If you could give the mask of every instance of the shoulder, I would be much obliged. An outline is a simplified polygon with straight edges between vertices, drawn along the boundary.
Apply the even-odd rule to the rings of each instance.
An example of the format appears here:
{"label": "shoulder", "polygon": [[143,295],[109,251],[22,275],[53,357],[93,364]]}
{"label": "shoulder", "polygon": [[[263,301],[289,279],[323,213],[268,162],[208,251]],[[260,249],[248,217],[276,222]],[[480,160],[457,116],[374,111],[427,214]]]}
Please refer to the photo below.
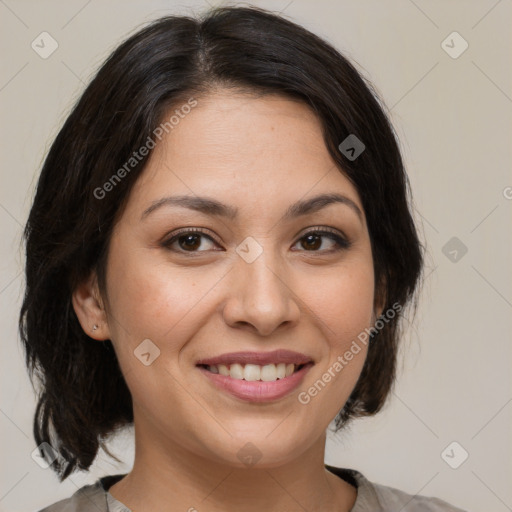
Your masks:
{"label": "shoulder", "polygon": [[126,475],[112,475],[98,479],[94,484],[86,485],[77,490],[71,497],[61,500],[46,507],[37,512],[108,512],[107,499],[105,484],[108,487]]}
{"label": "shoulder", "polygon": [[366,512],[370,511],[389,512],[395,512],[400,509],[403,512],[466,512],[438,498],[419,495],[412,495],[391,487],[371,482],[361,473],[355,470],[338,468],[327,466],[328,469],[351,483],[355,483],[358,489],[358,493],[356,501],[351,512]]}
{"label": "shoulder", "polygon": [[429,497],[421,495],[412,495],[394,488],[370,482],[361,475],[362,479],[366,480],[367,484],[365,486],[368,490],[369,495],[374,494],[378,501],[385,511],[393,511],[399,509],[405,512],[465,512],[461,509],[456,507],[436,497]]}

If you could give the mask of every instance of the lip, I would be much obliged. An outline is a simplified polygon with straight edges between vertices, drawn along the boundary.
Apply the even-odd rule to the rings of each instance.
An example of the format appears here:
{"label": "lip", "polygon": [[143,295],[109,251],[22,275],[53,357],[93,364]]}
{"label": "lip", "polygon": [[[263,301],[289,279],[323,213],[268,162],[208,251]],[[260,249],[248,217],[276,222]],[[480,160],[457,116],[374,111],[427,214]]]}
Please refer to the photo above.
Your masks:
{"label": "lip", "polygon": [[279,400],[289,394],[301,384],[305,376],[314,363],[310,360],[305,366],[288,377],[274,381],[246,381],[242,379],[235,379],[222,375],[213,373],[206,369],[200,366],[196,366],[214,386],[221,390],[230,394],[235,397],[246,401],[259,403]]}
{"label": "lip", "polygon": [[214,357],[197,361],[195,365],[216,365],[220,364],[229,365],[237,363],[242,365],[247,364],[254,364],[262,366],[268,364],[291,363],[299,365],[314,362],[312,358],[302,353],[281,349],[269,352],[248,352],[250,351],[227,353]]}

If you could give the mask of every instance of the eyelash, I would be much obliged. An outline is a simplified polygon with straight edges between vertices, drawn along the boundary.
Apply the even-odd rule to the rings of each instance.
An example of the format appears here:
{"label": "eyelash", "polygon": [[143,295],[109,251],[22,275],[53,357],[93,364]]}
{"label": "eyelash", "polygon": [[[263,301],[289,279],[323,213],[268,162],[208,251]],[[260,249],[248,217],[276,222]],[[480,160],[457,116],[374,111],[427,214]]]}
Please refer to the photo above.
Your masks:
{"label": "eyelash", "polygon": [[[310,235],[324,236],[334,241],[337,247],[330,250],[304,250],[304,252],[319,253],[332,253],[349,249],[352,244],[337,232],[328,228],[314,228],[304,234],[295,242],[294,246],[301,240]],[[169,239],[163,242],[162,245],[165,248],[177,253],[190,255],[195,254],[199,254],[206,251],[187,251],[180,249],[179,250],[171,249],[172,244],[178,240],[182,235],[193,234],[202,235],[215,243],[219,243],[215,239],[199,228],[186,228],[177,232]]]}

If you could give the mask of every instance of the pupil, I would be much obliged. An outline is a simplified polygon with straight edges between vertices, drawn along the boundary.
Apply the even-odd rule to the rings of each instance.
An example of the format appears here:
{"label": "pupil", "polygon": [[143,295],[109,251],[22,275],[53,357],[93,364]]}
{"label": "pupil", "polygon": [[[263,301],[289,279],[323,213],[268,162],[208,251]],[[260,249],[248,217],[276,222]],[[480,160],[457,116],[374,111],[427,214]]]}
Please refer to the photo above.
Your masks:
{"label": "pupil", "polygon": [[199,238],[198,235],[187,235],[180,237],[180,245],[184,239],[186,241],[184,242],[185,248],[193,249],[197,248],[200,244],[197,243]]}
{"label": "pupil", "polygon": [[[308,248],[312,248],[314,249],[319,247],[318,243],[320,239],[320,238],[318,235],[314,234],[306,236],[306,241],[307,239],[306,245],[308,245]],[[313,244],[310,243],[313,242]]]}

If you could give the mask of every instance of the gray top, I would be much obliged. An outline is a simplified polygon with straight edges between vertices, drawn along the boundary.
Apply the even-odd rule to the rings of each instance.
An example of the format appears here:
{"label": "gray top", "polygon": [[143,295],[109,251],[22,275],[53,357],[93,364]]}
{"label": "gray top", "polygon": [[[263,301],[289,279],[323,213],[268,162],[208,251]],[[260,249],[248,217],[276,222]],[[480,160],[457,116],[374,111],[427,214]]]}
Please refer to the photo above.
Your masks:
{"label": "gray top", "polygon": [[[408,494],[396,489],[370,482],[358,471],[350,469],[337,468],[327,465],[325,467],[330,471],[357,488],[357,497],[351,512],[406,512],[466,512],[461,509],[452,506],[440,499]],[[126,475],[120,474],[103,477],[97,480],[95,484],[83,486],[70,497],[55,503],[38,512],[131,512],[131,510],[113,497],[108,491],[111,486]]]}

